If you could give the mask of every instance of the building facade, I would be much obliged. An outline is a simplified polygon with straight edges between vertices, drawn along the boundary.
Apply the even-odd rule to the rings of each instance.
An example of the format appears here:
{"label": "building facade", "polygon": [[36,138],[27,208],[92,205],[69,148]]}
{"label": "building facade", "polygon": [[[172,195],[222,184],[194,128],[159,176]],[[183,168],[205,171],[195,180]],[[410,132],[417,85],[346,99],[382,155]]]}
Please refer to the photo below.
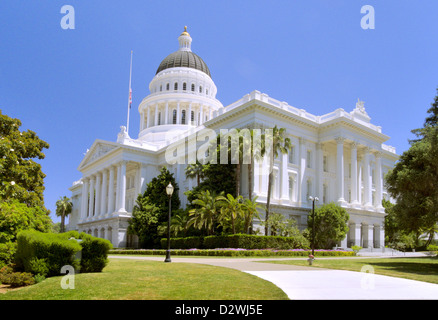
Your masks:
{"label": "building facade", "polygon": [[[379,248],[384,246],[384,209],[381,204],[383,198],[388,198],[382,178],[393,166],[398,157],[393,147],[384,144],[389,138],[380,127],[372,124],[362,101],[358,100],[351,112],[339,109],[325,115],[317,116],[278,100],[258,91],[254,91],[225,107],[216,98],[217,88],[213,81],[207,64],[191,50],[192,39],[186,29],[178,38],[180,49],[164,58],[149,86],[150,94],[142,100],[138,108],[140,116],[140,131],[136,139],[130,137],[126,129],[122,126],[115,142],[96,140],[87,152],[78,168],[83,176],[71,186],[73,206],[68,228],[88,233],[111,241],[115,247],[137,246],[136,237],[126,234],[135,201],[139,193],[143,193],[148,182],[158,175],[160,169],[165,166],[173,173],[179,186],[179,195],[183,206],[188,205],[184,192],[196,186],[196,181],[185,177],[185,169],[189,162],[188,141],[197,136],[196,149],[200,143],[199,136],[206,132],[218,132],[225,129],[265,129],[274,127],[285,128],[292,145],[291,151],[274,159],[274,179],[271,198],[272,211],[284,214],[288,218],[296,219],[301,230],[307,226],[307,219],[311,206],[309,196],[320,198],[318,204],[334,202],[345,208],[349,214],[349,231],[346,238],[338,245],[345,248],[357,245],[367,248]],[[241,194],[247,197],[250,191],[261,202],[266,202],[268,177],[267,173],[268,157],[258,161],[254,159],[253,182],[252,191],[248,188],[247,166],[242,166]]]}

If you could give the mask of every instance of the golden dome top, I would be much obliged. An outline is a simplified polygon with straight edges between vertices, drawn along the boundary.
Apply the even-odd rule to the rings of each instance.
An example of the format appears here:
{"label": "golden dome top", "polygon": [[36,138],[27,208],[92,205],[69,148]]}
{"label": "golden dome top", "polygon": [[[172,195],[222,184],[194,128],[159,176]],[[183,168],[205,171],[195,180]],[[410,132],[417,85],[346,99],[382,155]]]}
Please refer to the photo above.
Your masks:
{"label": "golden dome top", "polygon": [[187,31],[187,25],[186,27],[185,25],[184,30],[181,34],[181,36],[189,36],[190,38],[190,35]]}

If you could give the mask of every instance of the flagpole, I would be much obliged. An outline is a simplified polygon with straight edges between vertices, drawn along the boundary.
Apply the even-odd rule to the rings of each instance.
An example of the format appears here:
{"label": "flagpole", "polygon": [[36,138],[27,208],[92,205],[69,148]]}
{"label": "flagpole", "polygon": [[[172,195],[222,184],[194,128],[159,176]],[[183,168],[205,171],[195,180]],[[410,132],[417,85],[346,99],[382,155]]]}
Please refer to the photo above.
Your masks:
{"label": "flagpole", "polygon": [[127,132],[129,136],[129,124],[130,110],[132,102],[132,91],[131,86],[132,68],[132,56],[133,52],[131,49],[131,53],[130,70],[129,87],[129,93],[128,104],[127,121]]}

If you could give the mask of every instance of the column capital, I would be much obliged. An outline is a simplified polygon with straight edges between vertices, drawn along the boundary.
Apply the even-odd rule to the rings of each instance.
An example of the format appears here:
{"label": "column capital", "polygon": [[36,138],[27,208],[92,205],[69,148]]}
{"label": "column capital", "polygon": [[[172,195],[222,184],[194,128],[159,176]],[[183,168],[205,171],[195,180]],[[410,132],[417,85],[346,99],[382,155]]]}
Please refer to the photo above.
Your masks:
{"label": "column capital", "polygon": [[351,148],[353,149],[357,149],[359,144],[357,141],[352,141],[350,145]]}
{"label": "column capital", "polygon": [[337,144],[343,144],[346,139],[346,138],[342,136],[338,136],[333,139],[335,140]]}
{"label": "column capital", "polygon": [[374,151],[374,156],[377,158],[381,158],[383,154],[383,152],[378,150]]}

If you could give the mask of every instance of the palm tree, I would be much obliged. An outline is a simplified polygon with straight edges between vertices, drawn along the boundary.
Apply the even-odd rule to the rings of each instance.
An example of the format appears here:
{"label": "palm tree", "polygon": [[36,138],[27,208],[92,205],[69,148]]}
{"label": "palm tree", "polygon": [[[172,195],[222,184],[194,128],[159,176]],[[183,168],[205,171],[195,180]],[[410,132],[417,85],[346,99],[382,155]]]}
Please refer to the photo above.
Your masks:
{"label": "palm tree", "polygon": [[225,203],[221,206],[221,210],[220,210],[222,218],[221,220],[226,218],[229,217],[231,218],[232,226],[232,233],[234,234],[236,233],[235,226],[235,221],[239,218],[243,216],[242,203],[243,199],[244,198],[240,195],[235,198],[230,194],[227,194],[227,197],[222,196],[218,197],[218,200],[222,201]]}
{"label": "palm tree", "polygon": [[202,191],[198,194],[198,198],[192,201],[193,206],[194,204],[198,208],[191,209],[188,214],[192,217],[189,222],[189,225],[193,225],[199,229],[205,228],[208,235],[212,234],[216,223],[218,222],[218,218],[222,204],[222,201],[218,198],[223,195],[216,196],[215,194],[212,194],[208,190]]}
{"label": "palm tree", "polygon": [[185,172],[186,178],[195,178],[196,176],[197,181],[197,185],[201,184],[200,183],[200,179],[203,178],[203,173],[204,165],[203,165],[198,161],[197,160],[195,164],[190,164],[186,167]]}
{"label": "palm tree", "polygon": [[269,152],[269,168],[268,187],[267,196],[266,211],[265,222],[266,220],[265,229],[265,235],[268,235],[269,228],[268,224],[270,205],[272,184],[273,180],[273,171],[274,159],[278,157],[279,151],[282,154],[287,154],[291,147],[291,143],[289,138],[285,137],[286,130],[283,128],[279,128],[278,129],[276,125],[272,130],[272,145],[270,146],[266,145],[266,135],[264,140],[262,138],[262,144],[264,144],[263,151],[264,156]]}
{"label": "palm tree", "polygon": [[243,216],[245,221],[245,229],[244,231],[249,234],[250,232],[250,227],[252,226],[252,222],[255,216],[256,217],[260,219],[260,217],[258,209],[263,209],[264,207],[263,205],[257,202],[256,203],[257,197],[257,196],[253,199],[245,199],[242,205]]}
{"label": "palm tree", "polygon": [[73,204],[72,203],[68,197],[64,196],[63,195],[56,203],[56,215],[61,217],[61,224],[60,233],[65,232],[65,217],[69,215],[71,213]]}

